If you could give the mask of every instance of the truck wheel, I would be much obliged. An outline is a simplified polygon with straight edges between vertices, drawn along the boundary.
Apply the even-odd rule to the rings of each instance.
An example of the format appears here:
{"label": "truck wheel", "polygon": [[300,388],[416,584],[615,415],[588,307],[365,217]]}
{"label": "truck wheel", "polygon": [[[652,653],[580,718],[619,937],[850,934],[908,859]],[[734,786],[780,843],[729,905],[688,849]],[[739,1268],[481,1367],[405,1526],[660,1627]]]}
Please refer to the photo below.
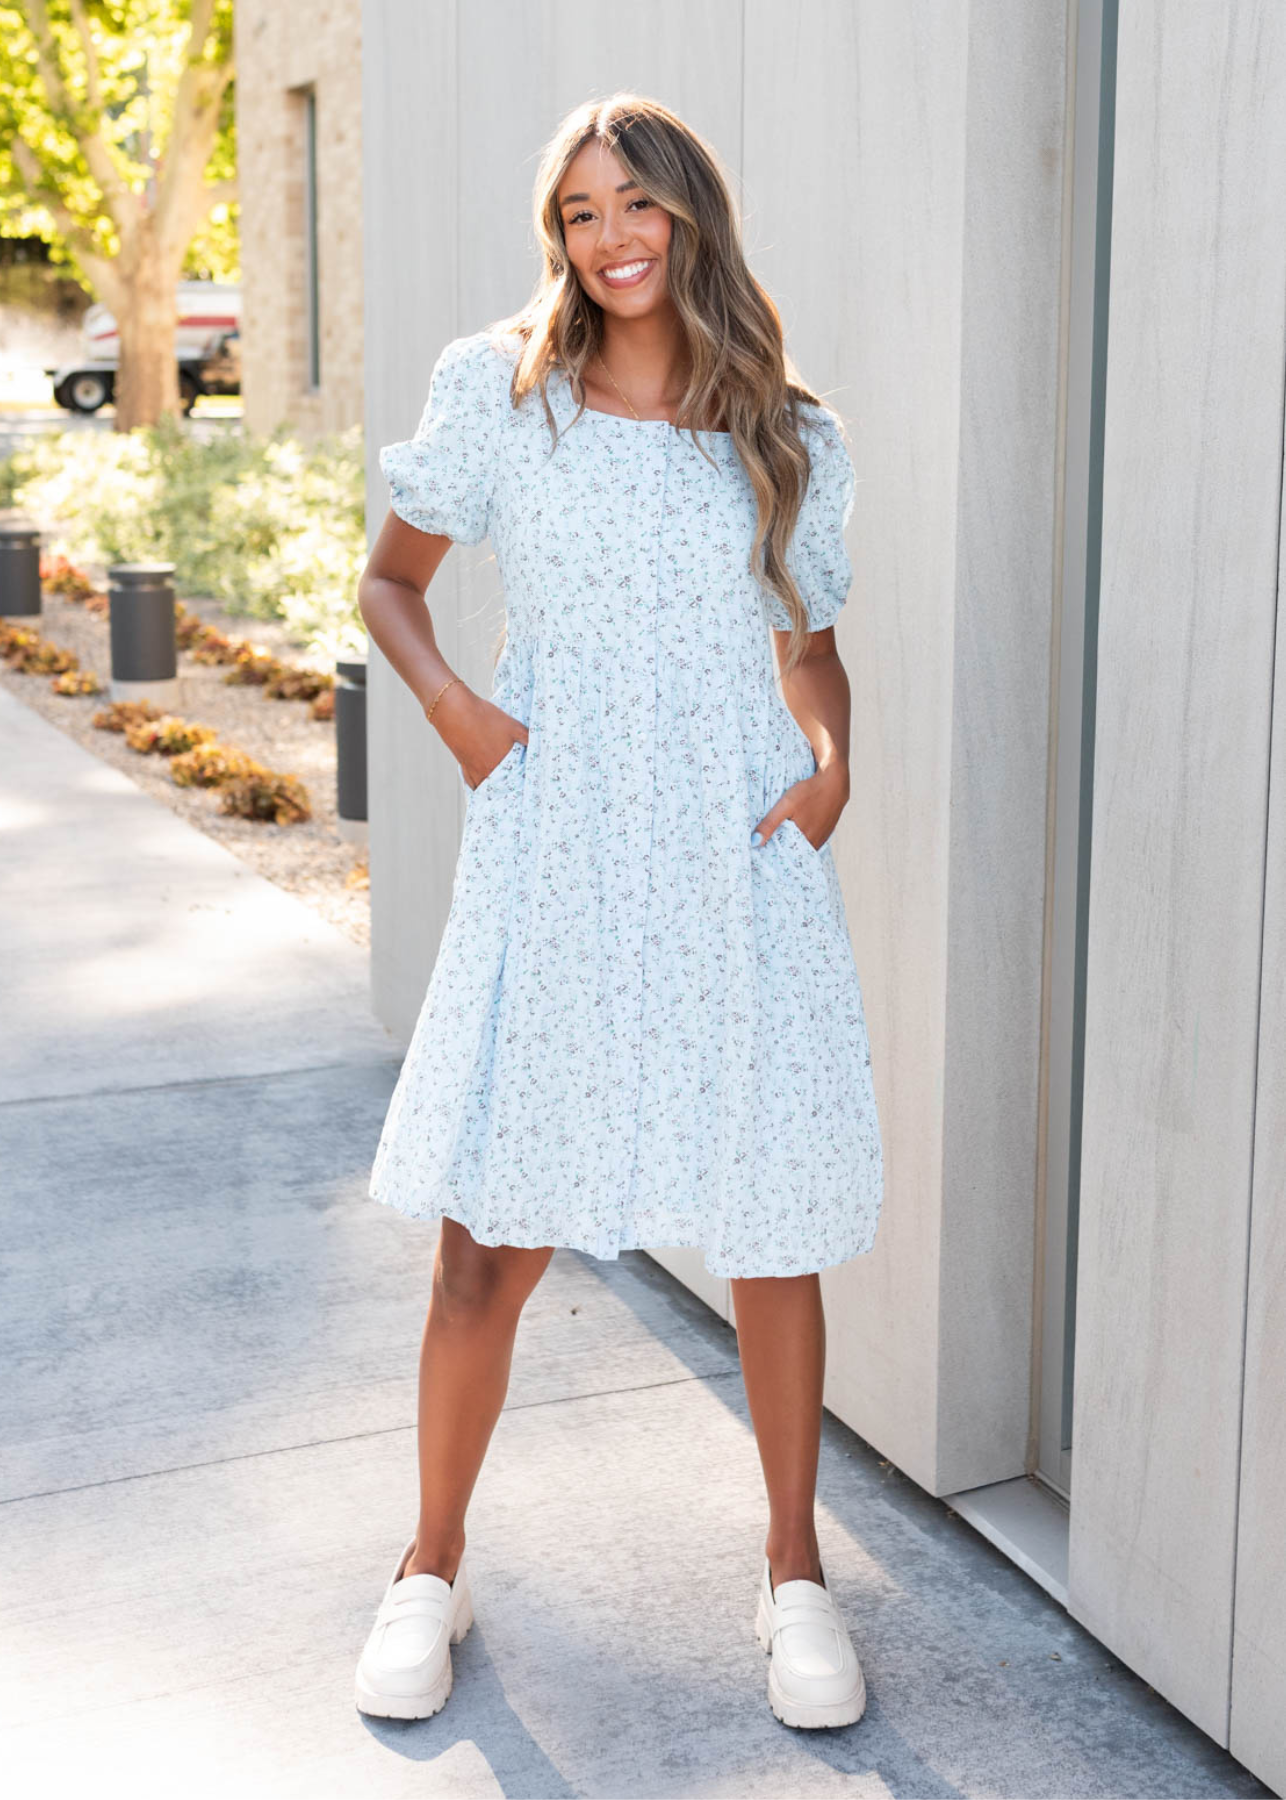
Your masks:
{"label": "truck wheel", "polygon": [[200,392],[201,391],[194,379],[185,371],[181,371],[179,377],[179,391],[182,410],[185,415],[191,415]]}
{"label": "truck wheel", "polygon": [[56,397],[61,405],[72,411],[92,415],[110,400],[112,393],[112,384],[108,376],[92,371],[80,371],[69,377],[59,388]]}

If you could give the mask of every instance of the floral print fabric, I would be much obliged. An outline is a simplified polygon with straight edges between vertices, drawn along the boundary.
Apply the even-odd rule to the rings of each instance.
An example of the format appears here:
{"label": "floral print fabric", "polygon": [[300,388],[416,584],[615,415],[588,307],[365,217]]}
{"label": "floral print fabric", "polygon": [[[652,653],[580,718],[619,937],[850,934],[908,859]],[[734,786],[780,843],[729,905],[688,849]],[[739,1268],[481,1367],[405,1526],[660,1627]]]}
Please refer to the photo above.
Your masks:
{"label": "floral print fabric", "polygon": [[[394,511],[413,526],[471,545],[490,537],[506,594],[507,634],[490,697],[529,731],[469,795],[448,920],[375,1154],[369,1194],[413,1217],[459,1219],[481,1244],[573,1246],[605,1259],[635,1247],[697,1246],[714,1276],[786,1276],[814,1272],[871,1249],[882,1203],[882,1154],[860,986],[830,843],[819,850],[789,821],[756,849],[750,830],[790,784],[814,772],[813,750],[776,687],[768,626],[787,627],[785,610],[748,571],[756,502],[730,435],[680,432],[670,424],[576,409],[566,377],[551,376],[548,392],[561,432],[554,452],[539,395],[510,405],[514,344],[479,331],[443,348],[415,436],[379,451]],[[852,578],[842,533],[855,495],[852,463],[833,415],[811,407],[804,425],[812,473],[789,556],[815,630],[835,622]]]}

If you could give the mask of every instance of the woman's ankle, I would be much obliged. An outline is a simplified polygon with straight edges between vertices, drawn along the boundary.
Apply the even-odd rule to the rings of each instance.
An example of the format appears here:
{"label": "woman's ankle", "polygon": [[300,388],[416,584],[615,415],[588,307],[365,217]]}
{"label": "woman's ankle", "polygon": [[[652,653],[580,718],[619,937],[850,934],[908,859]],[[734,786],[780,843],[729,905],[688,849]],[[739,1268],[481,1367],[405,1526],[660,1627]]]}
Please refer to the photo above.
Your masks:
{"label": "woman's ankle", "polygon": [[774,1589],[783,1582],[795,1579],[803,1579],[820,1583],[822,1574],[820,1554],[817,1542],[814,1538],[811,1542],[766,1542],[765,1549]]}
{"label": "woman's ankle", "polygon": [[465,1547],[465,1537],[461,1535],[451,1538],[436,1538],[421,1529],[416,1536],[416,1542],[403,1571],[404,1577],[414,1574],[434,1574],[451,1583],[455,1578]]}

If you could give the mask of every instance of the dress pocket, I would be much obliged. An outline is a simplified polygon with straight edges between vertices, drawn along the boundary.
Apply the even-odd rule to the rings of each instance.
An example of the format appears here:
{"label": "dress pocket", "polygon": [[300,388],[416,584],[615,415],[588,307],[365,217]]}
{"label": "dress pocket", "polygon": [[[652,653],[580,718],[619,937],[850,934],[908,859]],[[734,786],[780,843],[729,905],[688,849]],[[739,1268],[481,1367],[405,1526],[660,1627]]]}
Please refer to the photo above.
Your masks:
{"label": "dress pocket", "polygon": [[509,886],[523,829],[524,762],[527,745],[516,739],[502,758],[474,789],[466,789],[466,807],[455,873],[455,898],[468,909],[488,910]]}
{"label": "dress pocket", "polygon": [[793,819],[787,817],[779,828],[786,828],[787,834],[798,841],[798,845],[805,851],[808,856],[816,859],[821,857],[823,851],[815,846]]}
{"label": "dress pocket", "polygon": [[514,740],[510,747],[495,766],[474,788],[466,790],[471,799],[499,785],[503,785],[510,772],[521,764],[527,747],[521,740]]}

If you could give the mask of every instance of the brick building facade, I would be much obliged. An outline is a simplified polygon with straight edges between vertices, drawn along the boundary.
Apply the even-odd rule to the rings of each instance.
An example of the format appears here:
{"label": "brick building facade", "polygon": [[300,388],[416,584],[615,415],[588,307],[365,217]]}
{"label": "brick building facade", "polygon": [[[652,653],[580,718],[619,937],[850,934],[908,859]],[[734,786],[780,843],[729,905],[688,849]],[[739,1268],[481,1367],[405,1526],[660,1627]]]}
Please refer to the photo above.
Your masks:
{"label": "brick building facade", "polygon": [[346,428],[362,420],[361,0],[322,0],[308,8],[292,8],[283,0],[239,0],[236,11],[237,115],[243,290],[242,361],[246,425],[259,433],[285,422],[305,436]]}

